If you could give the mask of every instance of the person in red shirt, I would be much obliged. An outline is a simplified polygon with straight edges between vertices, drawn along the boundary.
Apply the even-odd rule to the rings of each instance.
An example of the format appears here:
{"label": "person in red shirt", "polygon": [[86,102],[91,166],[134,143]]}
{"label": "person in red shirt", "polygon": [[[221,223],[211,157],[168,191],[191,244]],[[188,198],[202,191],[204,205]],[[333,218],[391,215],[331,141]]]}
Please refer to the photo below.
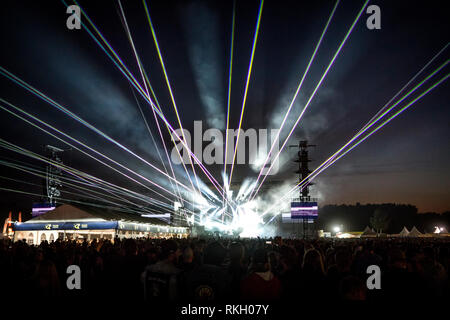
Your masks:
{"label": "person in red shirt", "polygon": [[250,268],[251,272],[242,282],[241,287],[241,296],[242,300],[259,301],[271,301],[279,299],[281,295],[281,283],[277,277],[270,271],[270,261],[268,253],[265,249],[257,249],[254,253],[252,259],[252,264]]}

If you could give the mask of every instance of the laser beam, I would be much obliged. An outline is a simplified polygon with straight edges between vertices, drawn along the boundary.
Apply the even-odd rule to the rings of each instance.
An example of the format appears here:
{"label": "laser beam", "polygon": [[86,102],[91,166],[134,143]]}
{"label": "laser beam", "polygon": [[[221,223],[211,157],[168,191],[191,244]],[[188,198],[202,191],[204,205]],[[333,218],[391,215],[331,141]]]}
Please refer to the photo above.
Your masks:
{"label": "laser beam", "polygon": [[[283,119],[278,132],[274,141],[278,141],[281,132],[283,128],[293,106],[301,89],[304,81],[316,56],[316,54],[319,48],[328,29],[330,23],[334,15],[340,0],[337,0],[328,19],[322,32],[316,45],[312,55],[298,85],[295,93],[291,101]],[[271,147],[263,164],[256,180],[255,187],[257,185],[261,176],[266,165],[268,160],[269,160],[275,144],[272,144]],[[255,189],[254,190],[254,186],[249,194],[249,198],[253,199],[252,195]]]}
{"label": "laser beam", "polygon": [[239,142],[239,138],[241,134],[241,129],[246,102],[249,85],[252,69],[254,57],[255,50],[259,32],[260,24],[262,13],[263,8],[264,0],[261,0],[258,15],[252,47],[252,51],[249,65],[248,69],[246,82],[243,100],[242,104],[240,117],[238,130],[238,134],[236,139],[236,143],[233,156],[232,164],[229,177],[229,184],[231,184],[235,161],[236,156]]}
{"label": "laser beam", "polygon": [[[338,158],[333,160],[333,163],[346,154],[379,130],[406,110],[416,102],[422,98],[432,90],[442,83],[447,80],[450,75],[449,73],[435,83],[416,98],[403,107],[386,120],[379,125],[368,134],[356,144],[346,152]],[[274,208],[287,198],[294,192],[304,184],[309,181],[316,177],[319,173],[326,169],[320,170],[321,168],[328,163],[331,157],[322,164],[322,165],[317,168],[304,179],[289,191],[278,201],[272,206],[267,209],[262,215],[263,216],[268,213]],[[368,130],[371,126],[367,127]]]}
{"label": "laser beam", "polygon": [[[280,155],[288,141],[291,136],[295,130],[297,126],[311,102],[324,80],[333,64],[336,59],[347,41],[355,26],[364,11],[365,8],[370,0],[367,0],[359,12],[338,48],[323,74],[321,78],[317,84],[314,90],[297,119],[276,155],[272,161],[272,163],[268,170],[265,172],[264,177],[251,199],[253,199],[259,191],[267,177]],[[276,141],[273,142],[271,149],[273,148]]]}

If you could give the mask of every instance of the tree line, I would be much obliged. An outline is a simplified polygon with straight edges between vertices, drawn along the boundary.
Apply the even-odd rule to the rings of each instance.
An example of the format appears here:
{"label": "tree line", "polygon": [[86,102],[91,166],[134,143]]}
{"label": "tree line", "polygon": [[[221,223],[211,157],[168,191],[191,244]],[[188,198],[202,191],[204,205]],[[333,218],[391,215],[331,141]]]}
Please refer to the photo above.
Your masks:
{"label": "tree line", "polygon": [[318,229],[332,230],[334,226],[342,226],[343,229],[349,231],[361,231],[367,226],[371,227],[379,232],[390,233],[399,233],[405,225],[410,230],[414,225],[420,232],[427,233],[431,233],[435,230],[435,226],[439,226],[448,229],[450,222],[450,211],[439,213],[431,212],[423,213],[419,213],[416,206],[409,204],[396,204],[392,203],[378,204],[361,204],[357,203],[354,205],[326,205],[319,208],[319,215],[317,223]]}

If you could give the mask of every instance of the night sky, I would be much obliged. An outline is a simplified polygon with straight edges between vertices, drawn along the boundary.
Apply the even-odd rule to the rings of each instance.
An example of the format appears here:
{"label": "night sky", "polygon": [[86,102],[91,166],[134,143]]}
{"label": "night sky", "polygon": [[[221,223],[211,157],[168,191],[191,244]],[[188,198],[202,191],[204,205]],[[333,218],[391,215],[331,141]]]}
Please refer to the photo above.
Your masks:
{"label": "night sky", "polygon": [[[349,139],[450,40],[448,17],[443,1],[370,1],[381,8],[381,30],[369,30],[366,25],[367,14],[363,14],[287,145],[306,139],[318,146],[311,150],[311,169],[315,168]],[[60,1],[14,1],[2,1],[0,65],[157,166],[162,168],[128,82],[85,30],[69,30],[66,26],[66,6]],[[311,190],[320,200],[320,204],[363,203],[409,203],[417,206],[420,212],[450,210],[450,104],[450,86],[447,80],[319,176]],[[194,120],[202,120],[204,128],[224,129],[226,117],[231,28],[233,1],[147,1],[183,126],[192,132]],[[242,127],[260,129],[278,128],[335,2],[331,1],[285,1],[265,0]],[[149,178],[162,183],[168,183],[152,169],[0,74],[1,98],[19,107]],[[166,117],[175,129],[178,125],[141,1],[121,1],[137,51]],[[237,0],[231,101],[230,128],[237,129],[259,6],[259,1]],[[364,2],[343,0],[339,5],[288,120],[287,127],[294,122]],[[86,12],[136,78],[141,82],[139,70],[120,17],[118,1],[80,1],[80,5]],[[0,138],[37,153],[43,154],[43,145],[49,144],[63,148],[67,146],[0,109]],[[65,155],[64,162],[75,168],[120,185],[139,190],[134,184],[73,149]],[[40,194],[40,179],[0,165],[0,186]],[[282,153],[280,171],[267,180],[295,186],[295,149],[286,148]],[[0,207],[2,217],[11,209],[29,212],[35,197],[0,191]],[[42,163],[1,148],[0,160],[42,167]],[[248,165],[236,165],[233,180],[237,182],[258,174]],[[150,106],[140,96],[138,100],[162,150]],[[449,47],[420,75],[422,79],[450,58]],[[222,165],[207,165],[208,170],[221,182]],[[179,164],[173,167],[182,182],[188,183]],[[450,71],[447,66],[427,84],[432,84]],[[170,140],[166,130],[164,139],[171,150]],[[28,181],[33,186],[4,178]]]}

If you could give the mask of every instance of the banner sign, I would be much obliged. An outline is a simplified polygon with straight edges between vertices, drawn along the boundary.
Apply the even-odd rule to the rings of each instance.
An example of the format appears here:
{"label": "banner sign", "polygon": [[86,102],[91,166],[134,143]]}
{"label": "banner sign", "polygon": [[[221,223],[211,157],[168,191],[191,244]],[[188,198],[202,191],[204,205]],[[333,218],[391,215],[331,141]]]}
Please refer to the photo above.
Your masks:
{"label": "banner sign", "polygon": [[61,222],[33,223],[22,223],[16,222],[14,225],[14,231],[35,230],[97,230],[114,229],[130,231],[147,232],[151,232],[155,233],[160,232],[169,233],[167,232],[176,233],[181,233],[186,232],[186,228],[173,227],[169,226],[160,226],[140,223],[136,223],[116,221],[91,221],[85,222],[81,221],[79,222]]}
{"label": "banner sign", "polygon": [[14,223],[14,231],[31,230],[93,230],[116,229],[119,222],[115,221],[90,221],[88,222],[65,222],[57,223],[59,222],[47,223]]}

